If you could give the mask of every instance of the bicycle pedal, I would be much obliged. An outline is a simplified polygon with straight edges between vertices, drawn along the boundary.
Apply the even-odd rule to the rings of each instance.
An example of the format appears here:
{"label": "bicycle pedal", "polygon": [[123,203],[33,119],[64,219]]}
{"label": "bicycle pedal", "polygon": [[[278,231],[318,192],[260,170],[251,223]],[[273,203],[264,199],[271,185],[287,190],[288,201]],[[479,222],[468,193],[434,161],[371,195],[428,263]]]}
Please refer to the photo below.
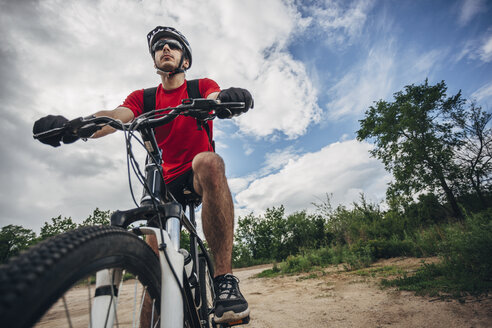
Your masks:
{"label": "bicycle pedal", "polygon": [[223,327],[223,328],[236,326],[246,324],[250,322],[250,317],[248,314],[248,316],[242,319],[235,321],[227,323],[216,324],[216,327]]}

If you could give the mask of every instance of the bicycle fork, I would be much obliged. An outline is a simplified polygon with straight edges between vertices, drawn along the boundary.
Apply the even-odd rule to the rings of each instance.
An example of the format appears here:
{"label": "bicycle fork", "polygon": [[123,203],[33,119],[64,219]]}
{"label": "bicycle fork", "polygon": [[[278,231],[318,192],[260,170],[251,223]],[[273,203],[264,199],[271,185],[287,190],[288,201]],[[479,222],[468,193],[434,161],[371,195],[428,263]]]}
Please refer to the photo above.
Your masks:
{"label": "bicycle fork", "polygon": [[159,256],[161,267],[161,328],[167,328],[182,327],[184,319],[184,307],[183,298],[181,292],[183,284],[184,256],[179,251],[180,223],[179,219],[175,218],[169,218],[166,223],[167,228],[161,236],[159,228],[141,227],[140,230],[143,234],[155,234],[159,247]]}
{"label": "bicycle fork", "polygon": [[[180,226],[180,219],[171,216],[166,222],[166,230],[162,231],[158,228],[146,227],[139,227],[140,232],[145,235],[155,235],[159,248],[159,255],[161,267],[161,303],[160,313],[161,319],[161,328],[169,328],[182,327],[184,318],[183,310],[184,306],[181,291],[183,283],[184,255],[179,252]],[[94,300],[91,311],[91,320],[90,327],[97,328],[106,328],[113,327],[114,322],[118,320],[116,313],[119,288],[122,282],[122,270],[114,269],[108,269],[97,272],[96,277],[96,290]],[[134,315],[133,322],[139,323],[142,303],[135,307]]]}
{"label": "bicycle fork", "polygon": [[116,316],[118,293],[121,286],[122,278],[122,269],[106,269],[96,273],[96,288],[94,300],[91,310],[90,323],[90,327],[95,328],[103,328],[112,327]]}

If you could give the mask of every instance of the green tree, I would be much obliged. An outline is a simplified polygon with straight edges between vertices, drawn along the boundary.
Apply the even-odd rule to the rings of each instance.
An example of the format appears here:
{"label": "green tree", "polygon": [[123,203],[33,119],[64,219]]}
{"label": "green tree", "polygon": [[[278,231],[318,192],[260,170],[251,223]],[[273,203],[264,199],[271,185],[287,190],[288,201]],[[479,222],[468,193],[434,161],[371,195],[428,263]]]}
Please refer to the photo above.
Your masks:
{"label": "green tree", "polygon": [[234,255],[237,261],[240,257],[243,260],[248,258],[252,260],[267,259],[281,260],[290,254],[287,246],[288,234],[286,217],[284,217],[285,209],[283,205],[279,207],[268,208],[263,216],[255,216],[252,213],[243,218],[239,218],[238,225],[236,232],[236,239]]}
{"label": "green tree", "polygon": [[253,256],[256,258],[263,258],[265,259],[270,258],[280,260],[284,258],[284,251],[283,247],[286,241],[286,220],[284,220],[284,214],[285,210],[282,204],[279,208],[273,207],[272,209],[268,208],[263,218],[258,218],[255,228],[255,246],[253,250]]}
{"label": "green tree", "polygon": [[401,91],[394,94],[394,102],[380,100],[367,110],[364,119],[359,122],[361,127],[357,132],[357,137],[359,141],[372,138],[375,142],[375,148],[370,152],[373,156],[381,160],[387,170],[393,173],[395,180],[390,186],[390,193],[398,192],[410,197],[416,192],[424,190],[431,192],[439,189],[443,191],[444,195],[451,207],[455,217],[462,219],[463,216],[456,200],[457,186],[456,182],[460,174],[460,169],[455,161],[454,152],[462,140],[463,132],[459,127],[459,121],[464,115],[464,100],[459,92],[455,95],[450,97],[446,95],[447,88],[444,81],[430,86],[427,80],[421,85],[408,85]]}
{"label": "green tree", "polygon": [[9,225],[2,227],[0,233],[0,263],[4,263],[10,257],[18,255],[22,250],[26,249],[32,245],[36,242],[36,236],[35,232],[30,229],[23,228],[22,226],[14,225]]}
{"label": "green tree", "polygon": [[98,207],[93,212],[88,218],[84,220],[80,226],[84,226],[105,225],[109,225],[110,223],[110,217],[111,215],[109,210],[105,211],[101,211]]}
{"label": "green tree", "polygon": [[288,215],[286,222],[286,234],[285,251],[286,255],[291,255],[299,253],[303,249],[315,249],[323,246],[327,246],[328,240],[325,231],[325,219],[319,215],[308,215],[305,210]]}
{"label": "green tree", "polygon": [[71,218],[62,218],[60,214],[60,216],[51,219],[51,223],[45,222],[42,228],[41,227],[40,238],[43,240],[48,238],[68,231],[73,230],[77,228],[77,224],[73,222]]}
{"label": "green tree", "polygon": [[304,249],[317,248],[329,244],[328,239],[325,233],[325,218],[319,215],[309,215],[304,211],[296,212],[287,216],[285,214],[285,209],[283,205],[267,209],[264,215],[255,216],[252,213],[244,217],[239,219],[235,235],[235,240],[233,252],[233,259],[236,264],[246,265],[261,262],[265,260],[275,260],[279,261],[284,259],[291,255],[295,255]]}
{"label": "green tree", "polygon": [[463,179],[462,187],[463,193],[474,193],[480,201],[482,208],[487,208],[486,193],[490,193],[492,185],[492,129],[489,125],[492,118],[492,113],[484,112],[482,108],[474,103],[472,103],[469,110],[465,114],[461,123],[461,127],[463,130],[463,142],[456,152],[458,164],[463,172]]}

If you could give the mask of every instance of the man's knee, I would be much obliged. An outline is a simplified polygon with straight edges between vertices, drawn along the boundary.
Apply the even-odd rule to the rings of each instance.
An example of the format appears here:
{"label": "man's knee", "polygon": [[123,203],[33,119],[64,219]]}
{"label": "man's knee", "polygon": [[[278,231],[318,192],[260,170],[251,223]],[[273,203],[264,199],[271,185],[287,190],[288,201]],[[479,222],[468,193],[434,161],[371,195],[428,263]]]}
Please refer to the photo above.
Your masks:
{"label": "man's knee", "polygon": [[204,189],[210,191],[210,192],[217,191],[225,187],[227,183],[225,177],[225,167],[224,162],[220,156],[212,152],[206,152],[196,155],[192,163],[192,167],[194,174],[194,188],[199,194],[203,196]]}
{"label": "man's knee", "polygon": [[199,175],[209,175],[225,174],[225,166],[224,162],[220,156],[213,152],[202,152],[195,156],[192,163],[192,168],[195,173]]}

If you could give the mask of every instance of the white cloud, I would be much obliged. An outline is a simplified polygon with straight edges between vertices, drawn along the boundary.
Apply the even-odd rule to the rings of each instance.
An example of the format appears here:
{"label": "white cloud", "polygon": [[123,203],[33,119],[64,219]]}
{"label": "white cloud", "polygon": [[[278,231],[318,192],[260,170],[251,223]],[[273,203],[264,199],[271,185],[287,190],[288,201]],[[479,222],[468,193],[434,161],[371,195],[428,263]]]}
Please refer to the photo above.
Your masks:
{"label": "white cloud", "polygon": [[335,119],[345,115],[358,115],[364,112],[372,102],[385,97],[390,94],[396,69],[395,57],[396,53],[392,45],[392,41],[388,41],[385,46],[372,48],[368,53],[367,58],[361,63],[351,68],[327,93],[333,100],[326,105],[330,118]]}
{"label": "white cloud", "polygon": [[375,2],[370,0],[360,0],[351,2],[326,0],[324,1],[307,4],[299,0],[299,6],[309,15],[309,20],[304,22],[306,27],[312,35],[322,35],[322,38],[326,43],[344,47],[350,45],[360,34],[366,22],[368,12],[371,10]]}
{"label": "white cloud", "polygon": [[432,69],[435,68],[436,64],[446,55],[446,51],[442,50],[434,49],[426,53],[415,56],[415,62],[412,68],[412,70],[425,74],[427,76]]}
{"label": "white cloud", "polygon": [[[91,213],[95,206],[105,209],[127,208],[133,205],[128,198],[125,163],[111,157],[119,155],[124,156],[122,138],[116,135],[106,140],[91,141],[84,146],[79,143],[54,149],[36,143],[35,153],[28,152],[34,142],[30,136],[32,122],[45,114],[59,114],[71,118],[118,106],[131,91],[156,85],[160,81],[153,68],[146,42],[146,34],[157,25],[175,26],[187,36],[193,47],[193,66],[187,78],[209,77],[215,80],[223,87],[235,86],[250,89],[255,97],[255,108],[247,116],[234,120],[243,132],[273,140],[282,137],[295,138],[305,133],[308,126],[319,120],[320,110],[316,103],[317,91],[310,79],[303,64],[292,57],[286,49],[294,30],[306,23],[291,3],[279,0],[223,1],[218,2],[182,0],[153,1],[109,0],[68,2],[60,0],[47,1],[34,1],[34,5],[10,4],[2,7],[0,25],[7,33],[2,34],[2,56],[7,56],[9,66],[2,69],[2,73],[8,68],[18,88],[3,94],[13,98],[24,85],[22,98],[8,101],[22,105],[21,111],[2,98],[2,112],[17,112],[24,125],[18,147],[14,149],[4,140],[2,170],[5,177],[0,196],[4,199],[19,199],[14,203],[2,203],[1,224],[13,223],[20,217],[41,221],[60,214],[83,219]],[[9,177],[21,175],[15,169],[23,169],[22,179],[30,181],[31,189],[15,188],[17,182]],[[83,170],[77,159],[87,159],[87,156],[98,158],[94,165]],[[35,163],[39,169],[31,170],[14,163],[20,155],[25,163]],[[68,173],[67,163],[71,163],[70,170],[78,172],[78,176],[68,179],[55,171],[62,170]],[[46,178],[40,179],[47,165],[55,172],[43,174]],[[80,147],[90,147],[90,154],[84,154]],[[19,119],[14,116],[14,129],[19,126]],[[27,206],[26,201],[34,199],[35,206]],[[99,169],[97,179],[89,173]],[[53,160],[48,160],[41,154],[48,154]],[[80,156],[67,156],[72,152]],[[15,155],[24,149],[26,153]],[[1,127],[9,124],[4,120]],[[227,147],[219,143],[218,147]]]}
{"label": "white cloud", "polygon": [[237,192],[238,188],[246,186],[251,177],[234,181],[235,189],[237,193],[235,198],[239,207],[246,213],[250,211],[260,212],[272,206],[284,205],[288,212],[310,208],[310,203],[323,199],[325,194],[333,194],[332,204],[347,204],[358,200],[360,192],[365,193],[369,200],[378,201],[383,199],[390,177],[384,169],[382,164],[369,156],[368,152],[372,146],[366,142],[361,143],[354,140],[341,142],[337,142],[322,148],[319,152],[308,153],[286,162],[279,172],[255,180],[244,190]]}
{"label": "white cloud", "polygon": [[397,40],[390,34],[386,34],[383,42],[375,44],[367,51],[367,55],[359,62],[355,64],[328,90],[327,94],[332,100],[326,104],[328,119],[336,120],[346,116],[361,116],[376,100],[387,99],[403,85],[414,83],[421,81],[428,77],[432,77],[432,73],[440,66],[448,53],[448,49],[433,49],[423,52],[418,49],[407,46],[404,51],[400,50]]}
{"label": "white cloud", "polygon": [[489,62],[492,61],[492,34],[485,39],[483,44],[480,49],[480,56],[481,60],[485,62]]}
{"label": "white cloud", "polygon": [[278,132],[290,138],[295,138],[305,133],[308,126],[318,121],[320,110],[316,103],[317,91],[306,72],[304,64],[292,58],[285,49],[295,27],[303,22],[293,7],[280,0],[265,1],[222,1],[218,7],[209,2],[181,1],[167,1],[159,5],[151,1],[145,2],[104,0],[96,3],[81,1],[74,4],[58,1],[40,3],[40,23],[54,35],[50,43],[34,36],[26,37],[24,30],[13,30],[7,42],[17,49],[21,61],[30,62],[29,78],[33,81],[42,81],[35,106],[43,113],[64,113],[69,116],[81,114],[81,109],[88,113],[101,109],[110,109],[119,105],[132,90],[157,84],[159,80],[153,69],[151,59],[146,48],[145,34],[157,24],[176,26],[186,35],[192,44],[194,56],[193,66],[188,75],[192,78],[207,76],[213,78],[223,87],[238,86],[250,89],[255,97],[255,109],[248,119],[237,119],[243,132],[262,137]]}
{"label": "white cloud", "polygon": [[254,152],[254,148],[251,145],[247,144],[243,144],[243,147],[245,155],[249,156],[250,155]]}
{"label": "white cloud", "polygon": [[473,99],[479,102],[482,102],[492,98],[492,82],[489,83],[483,86],[473,93],[472,96]]}
{"label": "white cloud", "polygon": [[321,116],[321,110],[317,104],[317,92],[306,73],[305,66],[294,60],[290,54],[284,53],[277,53],[271,55],[263,64],[253,90],[255,97],[255,108],[246,115],[238,118],[240,129],[246,133],[264,137],[276,132],[281,132],[289,138],[295,138],[304,134],[311,123],[318,122]]}
{"label": "white cloud", "polygon": [[488,31],[478,38],[466,41],[462,47],[461,51],[455,56],[455,62],[458,62],[464,58],[467,58],[473,60],[479,60],[485,63],[488,63],[492,61],[492,34],[490,28]]}
{"label": "white cloud", "polygon": [[[201,23],[196,24],[197,19],[183,20],[185,32],[190,34],[190,39],[199,68],[194,66],[189,76],[211,76],[224,88],[232,86],[241,86],[250,90],[255,98],[255,108],[245,116],[236,119],[241,132],[260,137],[265,137],[275,133],[280,133],[290,138],[295,138],[305,133],[309,125],[318,121],[320,116],[320,109],[317,105],[317,90],[311,81],[303,63],[293,59],[286,49],[293,32],[303,22],[294,7],[280,1],[225,1],[215,9],[210,18],[200,16]],[[200,12],[194,7],[192,12]]]}
{"label": "white cloud", "polygon": [[273,171],[280,169],[286,165],[290,162],[299,158],[298,151],[299,150],[295,150],[293,146],[290,146],[285,149],[278,149],[271,153],[266,154],[265,165],[262,170],[262,175],[268,174]]}
{"label": "white cloud", "polygon": [[469,23],[475,16],[479,14],[484,10],[485,6],[484,1],[482,0],[464,0],[459,13],[459,23],[463,26]]}
{"label": "white cloud", "polygon": [[248,187],[250,183],[258,179],[262,178],[275,172],[281,169],[286,165],[295,160],[299,158],[300,155],[298,155],[299,150],[295,150],[293,146],[290,146],[284,149],[277,149],[274,151],[265,155],[265,160],[262,167],[258,170],[246,176],[242,177],[229,178],[228,181],[232,193],[238,193],[244,190]]}

